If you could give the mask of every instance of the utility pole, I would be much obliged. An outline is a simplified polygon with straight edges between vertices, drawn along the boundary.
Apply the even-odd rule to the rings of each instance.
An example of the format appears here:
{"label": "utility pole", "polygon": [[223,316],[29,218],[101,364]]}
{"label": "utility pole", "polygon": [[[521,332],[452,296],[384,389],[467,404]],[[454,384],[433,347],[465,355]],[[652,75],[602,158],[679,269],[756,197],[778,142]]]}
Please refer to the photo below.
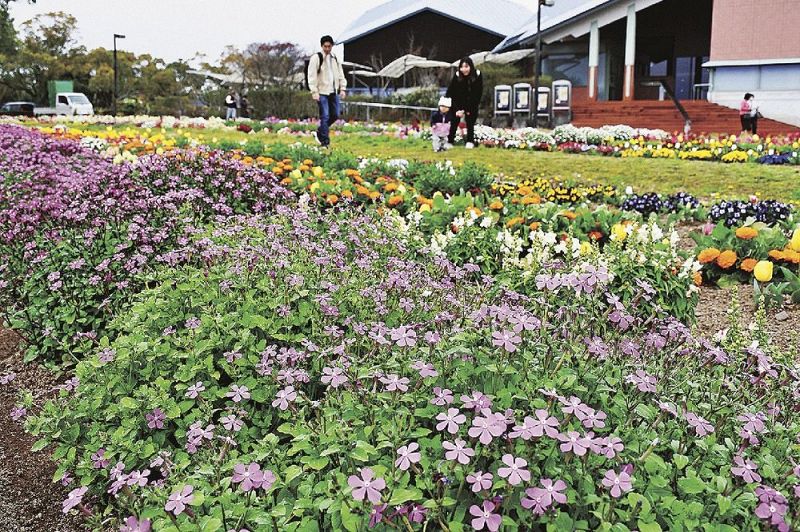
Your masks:
{"label": "utility pole", "polygon": [[541,52],[542,48],[541,31],[541,14],[542,6],[550,7],[554,5],[555,0],[538,0],[537,13],[537,33],[536,52],[534,72],[534,89],[533,93],[534,105],[534,125],[538,125],[539,99],[539,81],[541,66]]}
{"label": "utility pole", "polygon": [[117,113],[118,83],[118,74],[117,51],[117,39],[124,39],[126,35],[114,34],[113,37],[113,74],[114,72],[113,89],[112,116],[116,117]]}

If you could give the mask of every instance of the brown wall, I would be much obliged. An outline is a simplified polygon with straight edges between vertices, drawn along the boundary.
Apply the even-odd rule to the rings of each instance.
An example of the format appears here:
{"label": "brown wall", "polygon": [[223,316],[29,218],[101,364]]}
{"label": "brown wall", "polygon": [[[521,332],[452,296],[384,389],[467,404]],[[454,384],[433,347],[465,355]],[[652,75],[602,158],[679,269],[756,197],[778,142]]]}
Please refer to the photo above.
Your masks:
{"label": "brown wall", "polygon": [[423,12],[376,31],[344,45],[345,60],[362,64],[372,65],[372,57],[382,58],[382,63],[387,64],[394,59],[410,52],[409,43],[413,36],[414,47],[422,49],[414,52],[430,59],[452,62],[470,53],[493,49],[503,38],[475,28],[441,15],[429,12]]}
{"label": "brown wall", "polygon": [[796,0],[714,0],[714,7],[711,46],[711,61],[795,58],[800,57],[800,2]]}

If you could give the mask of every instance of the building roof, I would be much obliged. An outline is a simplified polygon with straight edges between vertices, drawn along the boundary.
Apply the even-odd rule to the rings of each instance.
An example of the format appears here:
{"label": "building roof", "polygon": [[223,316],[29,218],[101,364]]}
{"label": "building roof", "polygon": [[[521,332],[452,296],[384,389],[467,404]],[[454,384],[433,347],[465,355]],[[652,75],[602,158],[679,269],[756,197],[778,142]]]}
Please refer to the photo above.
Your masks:
{"label": "building roof", "polygon": [[391,0],[365,12],[348,26],[338,40],[345,44],[368,34],[425,11],[434,12],[504,38],[519,27],[521,22],[530,19],[532,11],[517,3],[506,0]]}

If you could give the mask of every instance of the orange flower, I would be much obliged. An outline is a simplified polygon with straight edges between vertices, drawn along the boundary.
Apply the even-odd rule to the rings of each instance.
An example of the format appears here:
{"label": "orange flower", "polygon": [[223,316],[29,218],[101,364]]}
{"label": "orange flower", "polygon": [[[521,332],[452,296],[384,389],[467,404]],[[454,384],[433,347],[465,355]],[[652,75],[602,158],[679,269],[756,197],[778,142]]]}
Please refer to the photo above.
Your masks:
{"label": "orange flower", "polygon": [[370,195],[370,190],[365,187],[361,185],[360,185],[356,187],[356,192],[361,195]]}
{"label": "orange flower", "polygon": [[787,248],[783,250],[783,254],[784,260],[791,263],[796,264],[800,263],[800,253]]}
{"label": "orange flower", "polygon": [[282,175],[283,173],[283,169],[277,166],[272,168],[272,172],[277,175]]}
{"label": "orange flower", "polygon": [[483,214],[482,212],[479,208],[472,206],[473,207],[468,207],[466,210],[467,213],[474,213],[475,217],[479,217]]}
{"label": "orange flower", "polygon": [[384,186],[384,191],[388,193],[396,191],[398,188],[398,184],[395,182],[390,182]]}
{"label": "orange flower", "polygon": [[758,234],[758,230],[751,227],[739,227],[735,233],[737,238],[745,240],[749,240],[755,238]]}
{"label": "orange flower", "polygon": [[574,220],[577,218],[577,214],[575,212],[571,211],[565,211],[561,213],[561,215],[570,220]]}
{"label": "orange flower", "polygon": [[304,165],[309,166],[313,166],[313,161],[310,159],[306,159],[301,163]]}
{"label": "orange flower", "polygon": [[292,184],[293,181],[291,177],[287,177],[283,179],[280,182],[281,185],[288,185]]}
{"label": "orange flower", "polygon": [[352,198],[353,196],[352,192],[349,190],[344,190],[341,192],[341,196],[344,198]]}
{"label": "orange flower", "polygon": [[502,210],[504,206],[502,202],[496,199],[490,203],[489,208],[492,210]]}
{"label": "orange flower", "polygon": [[532,194],[533,190],[530,186],[520,186],[517,191],[517,194],[521,196],[527,196],[531,194]]}
{"label": "orange flower", "polygon": [[522,204],[524,205],[537,204],[541,204],[542,200],[540,196],[537,194],[534,194],[530,195],[526,195],[522,200]]}
{"label": "orange flower", "polygon": [[509,220],[506,224],[507,229],[508,228],[512,228],[523,223],[524,223],[524,218],[520,217],[514,217]]}
{"label": "orange flower", "polygon": [[699,270],[693,274],[693,281],[696,286],[702,286],[703,280],[702,274]]}
{"label": "orange flower", "polygon": [[731,250],[726,250],[721,253],[717,259],[717,265],[723,269],[727,269],[731,267],[736,263],[737,259],[737,255],[735,251]]}
{"label": "orange flower", "polygon": [[402,195],[395,195],[391,197],[390,197],[387,203],[391,207],[395,207],[403,203],[404,200]]}
{"label": "orange flower", "polygon": [[768,254],[769,258],[774,259],[772,260],[779,261],[784,260],[785,256],[783,251],[774,249],[770,250]]}
{"label": "orange flower", "polygon": [[371,191],[373,192],[369,192],[368,197],[369,195],[370,199],[375,200],[379,198],[380,197],[380,193],[376,191]]}
{"label": "orange flower", "polygon": [[749,273],[753,271],[758,261],[752,258],[745,258],[741,263],[739,267],[741,270]]}
{"label": "orange flower", "polygon": [[431,207],[433,206],[433,200],[431,199],[425,198],[424,196],[420,195],[418,196],[417,196],[416,200],[419,205],[427,205]]}
{"label": "orange flower", "polygon": [[326,200],[328,204],[333,205],[335,205],[338,201],[339,199],[337,195],[333,194],[332,194],[328,196]]}
{"label": "orange flower", "polygon": [[702,264],[708,264],[714,262],[718,258],[720,254],[720,250],[716,248],[708,248],[701,251],[698,256],[698,261]]}
{"label": "orange flower", "polygon": [[539,222],[533,222],[529,225],[529,229],[532,231],[537,231],[541,227],[541,223]]}

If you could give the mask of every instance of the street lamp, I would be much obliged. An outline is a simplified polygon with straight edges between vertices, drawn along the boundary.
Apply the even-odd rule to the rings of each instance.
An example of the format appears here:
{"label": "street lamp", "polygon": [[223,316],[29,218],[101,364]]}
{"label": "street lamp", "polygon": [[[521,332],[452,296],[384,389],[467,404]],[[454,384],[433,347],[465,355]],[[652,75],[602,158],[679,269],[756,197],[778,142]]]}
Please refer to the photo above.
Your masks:
{"label": "street lamp", "polygon": [[117,111],[118,83],[117,55],[117,39],[125,39],[125,35],[115,34],[113,36],[113,59],[114,81],[113,92],[112,111],[112,115],[116,117]]}
{"label": "street lamp", "polygon": [[541,51],[542,47],[541,38],[541,10],[542,6],[549,7],[553,6],[556,0],[538,0],[537,15],[537,35],[536,54],[534,76],[534,125],[538,125],[539,93],[539,80],[541,65]]}

